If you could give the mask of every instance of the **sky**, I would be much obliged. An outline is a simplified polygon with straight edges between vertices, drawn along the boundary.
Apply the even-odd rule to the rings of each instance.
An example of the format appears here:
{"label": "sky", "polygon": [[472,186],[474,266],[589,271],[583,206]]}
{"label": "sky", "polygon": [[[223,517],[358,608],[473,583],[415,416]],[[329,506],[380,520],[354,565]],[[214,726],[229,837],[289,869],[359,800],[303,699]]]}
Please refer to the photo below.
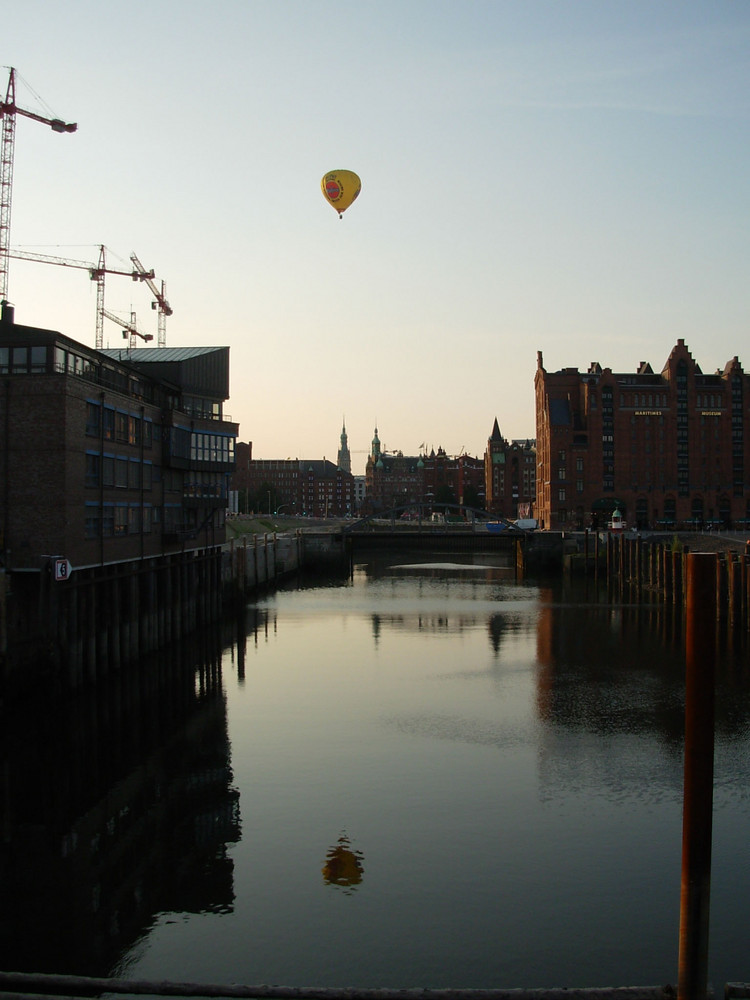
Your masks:
{"label": "sky", "polygon": [[[2,96],[13,65],[19,107],[78,123],[77,133],[61,135],[34,121],[17,117],[10,240],[13,247],[94,263],[103,244],[109,267],[129,269],[131,251],[163,281],[174,313],[166,322],[167,346],[230,346],[230,398],[224,408],[257,458],[335,459],[344,420],[355,473],[362,473],[376,425],[383,448],[415,455],[423,447],[482,456],[495,419],[507,439],[535,437],[534,379],[539,351],[546,369],[604,367],[632,373],[644,359],[660,370],[680,337],[706,373],[737,356],[749,370],[750,266],[750,4],[741,0],[354,0],[340,4],[310,0],[131,0],[127,3],[27,0],[4,19],[0,53]],[[86,271],[11,259],[8,290],[17,323],[50,328],[94,347],[97,296]],[[157,337],[157,318],[146,286],[112,274],[106,278],[105,308]],[[331,169],[353,169],[362,179],[361,195],[341,219],[321,195],[320,178]],[[121,328],[105,320],[105,346],[123,346]]]}

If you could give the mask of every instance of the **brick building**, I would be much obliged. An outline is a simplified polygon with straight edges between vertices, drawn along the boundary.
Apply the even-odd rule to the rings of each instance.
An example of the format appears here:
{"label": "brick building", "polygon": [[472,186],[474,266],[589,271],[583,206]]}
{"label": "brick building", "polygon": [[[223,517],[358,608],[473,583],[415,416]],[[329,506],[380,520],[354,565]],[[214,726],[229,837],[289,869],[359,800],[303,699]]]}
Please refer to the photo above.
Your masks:
{"label": "brick building", "polygon": [[595,362],[582,374],[576,367],[550,373],[544,369],[542,353],[538,352],[535,382],[538,466],[536,512],[542,526],[555,529],[603,526],[618,507],[628,524],[640,528],[669,529],[682,526],[750,526],[750,487],[746,476],[750,467],[750,382],[736,356],[714,374],[704,374],[680,338],[660,372],[654,372],[650,364],[642,361],[634,373],[615,373]]}
{"label": "brick building", "polygon": [[533,510],[536,498],[536,442],[530,439],[509,441],[502,436],[496,418],[488,441],[484,459],[484,473],[487,509],[490,513],[510,519],[535,516]]}
{"label": "brick building", "polygon": [[[353,475],[326,460],[301,460],[297,459],[275,460],[249,460],[247,465],[246,480],[251,506],[260,513],[278,513],[322,517],[332,516],[345,517],[354,513],[356,507]],[[237,481],[245,477],[245,470],[237,470]]]}
{"label": "brick building", "polygon": [[372,443],[371,452],[366,464],[364,509],[370,513],[418,503],[452,503],[483,508],[485,497],[484,460],[464,454],[450,457],[442,448],[414,456],[406,456],[400,451],[391,453],[383,451],[376,427]]}
{"label": "brick building", "polygon": [[308,515],[315,517],[343,517],[352,516],[355,511],[355,497],[354,478],[350,471],[346,471],[329,461],[323,460],[300,462],[300,472],[299,477],[301,510]]}
{"label": "brick building", "polygon": [[228,477],[234,466],[237,426],[223,419],[222,406],[228,395],[228,347],[95,351],[57,332],[14,324],[13,308],[4,303],[0,327],[0,372],[3,398],[0,407],[0,525],[5,569],[39,569],[43,556],[63,555],[74,568],[96,566],[200,548],[223,543]]}

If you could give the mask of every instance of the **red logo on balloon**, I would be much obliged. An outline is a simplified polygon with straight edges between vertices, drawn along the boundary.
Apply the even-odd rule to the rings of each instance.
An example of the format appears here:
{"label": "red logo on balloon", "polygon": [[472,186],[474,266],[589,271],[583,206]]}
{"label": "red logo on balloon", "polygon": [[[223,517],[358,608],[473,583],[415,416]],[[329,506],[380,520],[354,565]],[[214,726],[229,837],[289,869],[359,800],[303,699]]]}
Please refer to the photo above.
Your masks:
{"label": "red logo on balloon", "polygon": [[340,198],[342,192],[340,186],[336,180],[328,180],[326,183],[326,194],[330,201],[334,201]]}

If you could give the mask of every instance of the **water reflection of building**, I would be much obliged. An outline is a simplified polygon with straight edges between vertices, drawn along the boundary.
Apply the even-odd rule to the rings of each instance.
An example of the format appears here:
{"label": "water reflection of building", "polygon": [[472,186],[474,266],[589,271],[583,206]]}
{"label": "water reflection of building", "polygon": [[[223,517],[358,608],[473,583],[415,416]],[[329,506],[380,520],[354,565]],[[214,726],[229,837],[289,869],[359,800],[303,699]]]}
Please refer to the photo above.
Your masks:
{"label": "water reflection of building", "polygon": [[226,847],[240,837],[238,794],[232,785],[226,714],[217,649],[191,646],[142,665],[138,671],[113,674],[109,683],[57,709],[41,706],[3,722],[3,841],[0,847],[0,967],[31,971],[105,975],[161,911],[226,911],[233,906],[233,866]]}
{"label": "water reflection of building", "polygon": [[665,641],[665,613],[663,608],[605,604],[597,608],[568,593],[562,601],[550,591],[541,591],[537,630],[537,712],[540,719],[551,726],[602,732],[626,731],[632,733],[653,730],[671,742],[680,740],[683,726],[683,700],[684,662],[680,648]]}

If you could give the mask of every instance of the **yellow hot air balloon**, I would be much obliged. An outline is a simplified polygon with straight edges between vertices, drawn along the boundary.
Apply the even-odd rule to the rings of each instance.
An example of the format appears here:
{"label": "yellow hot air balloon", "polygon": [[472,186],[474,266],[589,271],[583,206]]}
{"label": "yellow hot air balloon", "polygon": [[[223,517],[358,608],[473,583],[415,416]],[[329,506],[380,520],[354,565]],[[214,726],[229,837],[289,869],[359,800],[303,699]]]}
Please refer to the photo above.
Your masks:
{"label": "yellow hot air balloon", "polygon": [[321,182],[321,188],[325,198],[339,214],[340,219],[344,212],[354,201],[359,195],[361,188],[361,181],[357,174],[348,170],[335,170],[325,174]]}

